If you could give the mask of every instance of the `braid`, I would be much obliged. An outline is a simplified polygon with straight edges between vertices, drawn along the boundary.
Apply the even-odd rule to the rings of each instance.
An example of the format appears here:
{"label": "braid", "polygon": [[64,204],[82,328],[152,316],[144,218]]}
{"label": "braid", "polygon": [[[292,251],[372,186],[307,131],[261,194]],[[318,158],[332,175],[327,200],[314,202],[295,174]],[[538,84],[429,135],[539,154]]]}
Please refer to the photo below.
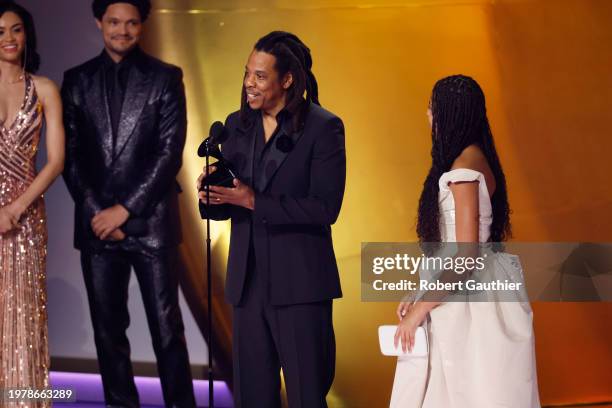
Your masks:
{"label": "braid", "polygon": [[313,64],[310,49],[295,36],[292,34],[293,38],[288,41],[295,47],[293,47],[300,55],[300,62],[306,74],[306,96],[307,100],[316,104],[320,105],[318,98],[318,83],[312,71],[312,66]]}
{"label": "braid", "polygon": [[475,144],[481,148],[495,177],[497,186],[492,198],[493,216],[490,241],[500,242],[510,237],[511,233],[509,218],[509,209],[505,178],[494,144],[486,113],[485,97],[479,85],[471,78],[460,74],[442,79],[435,84],[431,100],[431,109],[433,117],[432,130],[432,166],[425,180],[423,190],[419,202],[417,225],[417,232],[420,243],[440,242],[439,207],[439,178],[446,172],[450,170],[455,160],[468,146]]}
{"label": "braid", "polygon": [[309,100],[318,105],[320,105],[320,103],[318,97],[318,85],[315,77],[310,68],[307,72],[308,77],[307,84],[307,89],[306,89]]}
{"label": "braid", "polygon": [[277,42],[286,46],[289,50],[291,55],[298,64],[300,68],[306,77],[305,84],[306,100],[318,104],[318,85],[315,77],[312,71],[312,66],[313,64],[310,50],[295,34],[284,32],[272,32],[276,34],[275,38]]}

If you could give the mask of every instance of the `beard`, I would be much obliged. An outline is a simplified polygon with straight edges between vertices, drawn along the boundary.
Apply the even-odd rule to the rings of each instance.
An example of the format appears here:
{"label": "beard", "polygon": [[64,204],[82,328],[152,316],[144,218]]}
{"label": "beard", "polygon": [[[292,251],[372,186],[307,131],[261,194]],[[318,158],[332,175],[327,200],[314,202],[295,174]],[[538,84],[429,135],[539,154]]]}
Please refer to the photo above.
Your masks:
{"label": "beard", "polygon": [[116,37],[111,37],[111,41],[107,45],[108,49],[109,48],[114,52],[121,55],[128,53],[136,47],[137,43],[134,37],[128,36],[114,36]]}

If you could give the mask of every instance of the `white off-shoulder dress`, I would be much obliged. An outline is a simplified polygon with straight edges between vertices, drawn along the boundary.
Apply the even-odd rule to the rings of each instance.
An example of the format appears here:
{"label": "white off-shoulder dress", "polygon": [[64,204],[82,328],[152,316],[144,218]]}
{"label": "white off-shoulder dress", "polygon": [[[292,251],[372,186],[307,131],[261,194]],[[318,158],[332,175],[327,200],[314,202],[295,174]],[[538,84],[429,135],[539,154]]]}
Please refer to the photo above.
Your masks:
{"label": "white off-shoulder dress", "polygon": [[[426,323],[429,342],[429,357],[398,357],[390,405],[391,408],[527,408],[540,407],[536,371],[532,311],[527,301],[505,302],[450,302],[442,304],[431,311]],[[479,181],[479,242],[488,242],[492,220],[492,206],[483,174],[474,170],[461,168],[444,173],[439,180],[440,227],[442,242],[455,242],[455,206],[449,183],[471,181]]]}

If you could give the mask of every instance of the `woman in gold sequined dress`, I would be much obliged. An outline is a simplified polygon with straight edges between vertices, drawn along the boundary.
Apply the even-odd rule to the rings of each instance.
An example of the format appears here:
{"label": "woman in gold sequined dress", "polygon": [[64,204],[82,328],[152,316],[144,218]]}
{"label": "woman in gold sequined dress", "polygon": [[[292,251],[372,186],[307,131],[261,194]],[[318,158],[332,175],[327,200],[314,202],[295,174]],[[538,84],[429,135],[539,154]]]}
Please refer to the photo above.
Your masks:
{"label": "woman in gold sequined dress", "polygon": [[[46,291],[45,276],[47,232],[44,205],[42,195],[62,170],[64,157],[64,133],[61,102],[57,88],[49,79],[33,75],[39,64],[32,16],[17,4],[0,0],[0,390],[15,388],[43,389],[49,387],[48,378],[49,358],[47,340]],[[46,126],[47,163],[38,174],[34,166],[43,120]],[[49,406],[48,402],[14,402],[0,401],[1,406]]]}

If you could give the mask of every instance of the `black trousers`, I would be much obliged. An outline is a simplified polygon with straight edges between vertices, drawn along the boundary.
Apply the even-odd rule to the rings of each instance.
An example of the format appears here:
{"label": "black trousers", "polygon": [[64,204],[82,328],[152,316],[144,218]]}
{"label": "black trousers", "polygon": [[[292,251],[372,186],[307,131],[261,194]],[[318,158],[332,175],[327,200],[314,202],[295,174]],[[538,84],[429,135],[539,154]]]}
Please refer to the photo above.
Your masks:
{"label": "black trousers", "polygon": [[119,249],[82,251],[81,260],[88,297],[97,353],[103,383],[106,405],[125,407],[139,407],[139,400],[133,377],[130,355],[130,346],[126,333],[130,320],[127,306],[129,281],[132,267],[135,272],[140,288],[150,331],[166,407],[195,407],[195,400],[182,318],[178,303],[178,277],[176,273],[176,250],[148,251],[131,251]]}
{"label": "black trousers", "polygon": [[280,370],[282,366],[286,388],[289,408],[316,408],[327,407],[325,398],[332,385],[335,369],[335,340],[332,321],[332,301],[284,306],[273,306],[268,303],[268,278],[256,269],[252,249],[249,258],[249,276],[242,302],[233,308],[234,402],[236,408],[276,408],[281,406],[280,395]]}

